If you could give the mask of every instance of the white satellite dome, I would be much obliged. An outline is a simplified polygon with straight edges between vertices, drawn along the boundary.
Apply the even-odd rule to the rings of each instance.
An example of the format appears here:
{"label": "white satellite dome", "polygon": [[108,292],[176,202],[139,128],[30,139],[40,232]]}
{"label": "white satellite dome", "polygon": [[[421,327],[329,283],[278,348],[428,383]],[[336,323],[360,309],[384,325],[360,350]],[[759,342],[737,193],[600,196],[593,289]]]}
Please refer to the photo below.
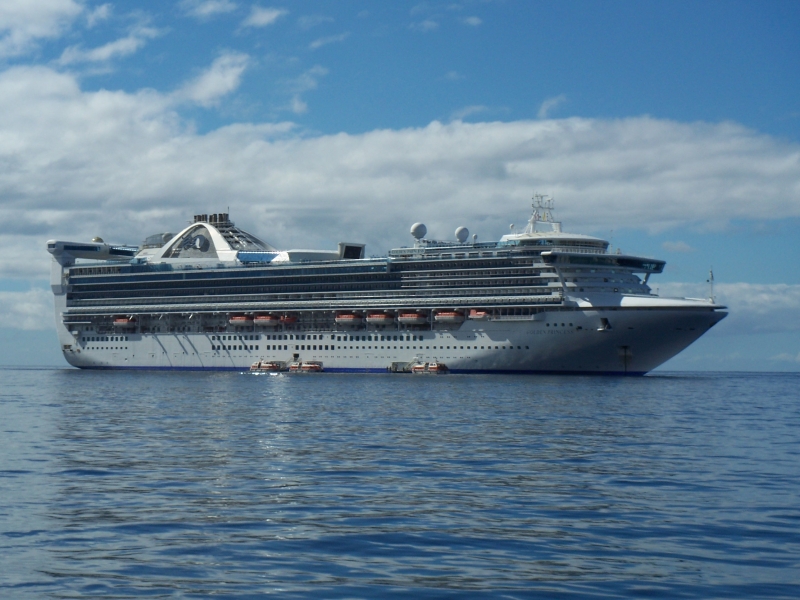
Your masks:
{"label": "white satellite dome", "polygon": [[463,226],[456,228],[455,233],[456,239],[461,243],[465,242],[469,235],[469,231],[466,227]]}
{"label": "white satellite dome", "polygon": [[410,232],[413,237],[418,240],[422,238],[427,234],[427,230],[426,226],[422,223],[416,223],[412,225]]}

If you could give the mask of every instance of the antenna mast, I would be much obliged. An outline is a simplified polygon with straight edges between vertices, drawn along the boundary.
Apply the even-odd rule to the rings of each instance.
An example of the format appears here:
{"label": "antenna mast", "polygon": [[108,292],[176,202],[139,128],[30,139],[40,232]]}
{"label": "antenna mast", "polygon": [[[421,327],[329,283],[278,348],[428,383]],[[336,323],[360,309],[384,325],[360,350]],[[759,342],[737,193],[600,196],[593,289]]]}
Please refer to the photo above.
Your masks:
{"label": "antenna mast", "polygon": [[536,223],[548,223],[554,232],[561,232],[561,224],[555,221],[552,215],[554,208],[554,201],[552,197],[548,195],[541,194],[534,192],[532,199],[532,208],[533,212],[525,233],[536,233]]}
{"label": "antenna mast", "polygon": [[709,298],[712,303],[715,303],[714,288],[714,282],[713,267],[711,267],[709,273],[709,277],[707,281],[709,284],[709,290],[710,296]]}

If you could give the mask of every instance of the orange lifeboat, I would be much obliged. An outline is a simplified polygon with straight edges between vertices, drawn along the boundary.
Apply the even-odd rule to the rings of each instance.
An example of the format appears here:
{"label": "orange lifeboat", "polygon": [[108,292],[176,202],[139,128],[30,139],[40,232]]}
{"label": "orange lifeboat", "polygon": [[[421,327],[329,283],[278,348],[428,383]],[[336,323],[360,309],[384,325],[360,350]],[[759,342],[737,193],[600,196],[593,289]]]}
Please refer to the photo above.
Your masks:
{"label": "orange lifeboat", "polygon": [[489,312],[485,310],[481,309],[470,309],[468,317],[469,319],[480,320],[484,320],[489,318]]}
{"label": "orange lifeboat", "polygon": [[283,363],[276,361],[258,361],[252,364],[249,371],[256,372],[279,372],[285,369]]}
{"label": "orange lifeboat", "polygon": [[237,326],[252,326],[254,321],[252,316],[246,315],[231,315],[229,318],[229,324]]}
{"label": "orange lifeboat", "polygon": [[277,316],[273,315],[256,315],[254,318],[254,324],[257,326],[261,326],[274,327],[280,324],[281,319]]}
{"label": "orange lifeboat", "polygon": [[355,326],[360,325],[363,321],[362,316],[357,314],[351,313],[342,313],[335,316],[335,321],[337,325],[346,326]]}
{"label": "orange lifeboat", "polygon": [[415,325],[427,323],[427,319],[425,315],[420,313],[414,312],[408,312],[404,313],[400,313],[398,316],[398,322],[405,325]]}
{"label": "orange lifeboat", "polygon": [[383,313],[371,313],[367,315],[366,320],[368,324],[379,325],[390,324],[394,322],[394,316],[389,314]]}
{"label": "orange lifeboat", "polygon": [[118,327],[123,327],[134,326],[136,323],[136,318],[120,316],[113,319],[113,326]]}
{"label": "orange lifeboat", "polygon": [[427,372],[433,374],[440,374],[447,373],[449,369],[445,364],[435,361],[427,365]]}
{"label": "orange lifeboat", "polygon": [[323,372],[323,366],[322,362],[318,361],[305,361],[300,364],[300,371],[306,373],[319,372]]}
{"label": "orange lifeboat", "polygon": [[456,311],[440,311],[434,316],[435,322],[446,323],[460,323],[464,321],[464,317],[463,313]]}
{"label": "orange lifeboat", "polygon": [[280,318],[280,322],[283,324],[291,325],[297,322],[297,317],[293,316],[286,315],[281,317]]}
{"label": "orange lifeboat", "polygon": [[288,369],[291,372],[297,373],[298,372],[305,373],[324,372],[323,363],[319,361],[294,361],[289,364]]}

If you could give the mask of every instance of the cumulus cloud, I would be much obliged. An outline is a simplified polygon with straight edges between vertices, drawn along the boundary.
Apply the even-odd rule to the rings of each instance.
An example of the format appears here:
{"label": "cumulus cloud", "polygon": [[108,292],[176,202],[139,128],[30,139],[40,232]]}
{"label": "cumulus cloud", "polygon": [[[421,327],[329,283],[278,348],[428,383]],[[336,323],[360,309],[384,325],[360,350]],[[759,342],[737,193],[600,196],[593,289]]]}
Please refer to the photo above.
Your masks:
{"label": "cumulus cloud", "polygon": [[348,38],[350,34],[349,32],[345,32],[337,35],[323,37],[313,41],[309,46],[310,49],[314,50],[328,44],[342,42]]}
{"label": "cumulus cloud", "polygon": [[292,100],[290,104],[289,109],[296,114],[302,114],[307,112],[308,107],[306,102],[302,100],[301,94],[318,88],[320,78],[328,74],[328,70],[318,65],[316,65],[297,77],[286,82],[285,86],[292,96]]}
{"label": "cumulus cloud", "polygon": [[224,14],[236,10],[237,4],[230,0],[184,0],[179,4],[187,15],[200,19],[206,19],[214,16],[218,14]]}
{"label": "cumulus cloud", "polygon": [[794,363],[800,364],[800,352],[796,355],[785,353],[780,353],[769,358],[773,361]]}
{"label": "cumulus cloud", "polygon": [[74,0],[3,0],[0,4],[0,56],[12,56],[21,54],[31,49],[38,40],[58,38],[83,10],[82,5]]}
{"label": "cumulus cloud", "polygon": [[[586,233],[632,228],[654,231],[692,227],[722,227],[730,218],[757,221],[800,216],[800,146],[732,124],[683,123],[646,117],[612,120],[574,118],[505,122],[434,122],[424,127],[325,136],[301,131],[290,123],[239,123],[199,135],[176,112],[178,100],[209,105],[236,88],[248,60],[244,54],[225,53],[207,71],[172,95],[155,92],[83,91],[76,76],[43,67],[15,67],[0,73],[0,210],[1,275],[47,277],[50,260],[43,247],[47,238],[86,240],[97,234],[110,241],[138,244],[148,234],[180,228],[196,212],[218,212],[229,206],[233,218],[277,246],[331,247],[343,237],[367,242],[370,254],[409,242],[408,227],[414,220],[426,222],[431,237],[450,238],[456,226],[465,225],[485,240],[506,233],[509,222],[527,220],[531,190],[550,192],[557,200],[557,214],[567,229]],[[326,70],[317,66],[286,85],[303,109],[300,93],[314,88]],[[796,291],[773,289],[769,298],[796,298]],[[741,301],[761,289],[742,290]],[[773,304],[754,302],[751,312]]]}
{"label": "cumulus cloud", "polygon": [[137,27],[127,36],[93,49],[84,49],[80,46],[71,46],[65,49],[57,62],[62,65],[67,65],[82,62],[105,62],[115,58],[129,55],[134,53],[146,44],[146,40],[158,36],[158,30],[148,27]]}
{"label": "cumulus cloud", "polygon": [[53,314],[53,296],[49,290],[33,289],[23,292],[0,292],[0,327],[5,328],[27,330],[45,330],[54,328],[53,323],[45,316]]}
{"label": "cumulus cloud", "polygon": [[94,9],[87,13],[86,17],[87,21],[87,25],[90,29],[101,22],[110,18],[113,8],[110,2],[96,7]]}
{"label": "cumulus cloud", "polygon": [[217,105],[221,98],[235,90],[239,87],[242,75],[247,67],[249,60],[249,56],[243,53],[227,51],[221,54],[206,71],[187,83],[174,94],[174,98],[195,103],[205,107]]}
{"label": "cumulus cloud", "polygon": [[461,19],[462,23],[471,26],[476,27],[482,24],[482,20],[476,16],[464,17],[466,18]]}
{"label": "cumulus cloud", "polygon": [[546,119],[550,115],[551,111],[566,101],[566,96],[562,94],[555,97],[549,98],[544,101],[541,105],[537,114],[538,119]]}
{"label": "cumulus cloud", "polygon": [[[716,303],[726,305],[730,309],[729,316],[718,327],[721,333],[742,334],[780,333],[790,331],[800,331],[800,322],[796,317],[800,309],[800,284],[758,284],[738,282],[734,283],[715,283],[714,292]],[[702,284],[676,283],[666,283],[660,284],[653,282],[653,288],[657,287],[659,295],[664,296],[705,298],[710,295],[710,286]]]}
{"label": "cumulus cloud", "polygon": [[481,105],[472,105],[461,108],[455,111],[451,114],[451,120],[461,120],[471,115],[476,114],[487,111],[488,107]]}
{"label": "cumulus cloud", "polygon": [[258,6],[253,6],[250,15],[243,21],[242,26],[245,27],[263,27],[274,24],[281,16],[288,14],[288,11],[284,9],[270,8],[265,8]]}

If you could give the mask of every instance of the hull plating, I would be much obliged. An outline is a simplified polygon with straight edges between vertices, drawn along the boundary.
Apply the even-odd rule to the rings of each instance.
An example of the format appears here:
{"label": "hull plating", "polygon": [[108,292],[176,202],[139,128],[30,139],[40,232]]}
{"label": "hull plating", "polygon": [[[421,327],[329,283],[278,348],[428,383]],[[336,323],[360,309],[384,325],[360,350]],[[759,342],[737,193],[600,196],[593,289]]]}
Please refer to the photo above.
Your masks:
{"label": "hull plating", "polygon": [[[59,324],[59,334],[65,358],[71,365],[81,368],[108,369],[245,370],[257,359],[289,361],[297,354],[301,360],[322,361],[326,372],[384,372],[395,362],[440,360],[454,373],[553,373],[644,374],[667,361],[689,345],[725,316],[723,312],[695,307],[691,309],[630,309],[553,311],[531,319],[508,321],[470,321],[444,329],[417,332],[422,340],[410,342],[386,341],[348,341],[353,332],[339,330],[302,332],[309,339],[271,341],[267,329],[257,329],[246,343],[236,344],[237,350],[214,350],[219,343],[208,333],[130,334],[111,336],[125,341],[94,342],[91,335],[83,334],[76,336]],[[362,331],[377,338],[390,331]]]}

